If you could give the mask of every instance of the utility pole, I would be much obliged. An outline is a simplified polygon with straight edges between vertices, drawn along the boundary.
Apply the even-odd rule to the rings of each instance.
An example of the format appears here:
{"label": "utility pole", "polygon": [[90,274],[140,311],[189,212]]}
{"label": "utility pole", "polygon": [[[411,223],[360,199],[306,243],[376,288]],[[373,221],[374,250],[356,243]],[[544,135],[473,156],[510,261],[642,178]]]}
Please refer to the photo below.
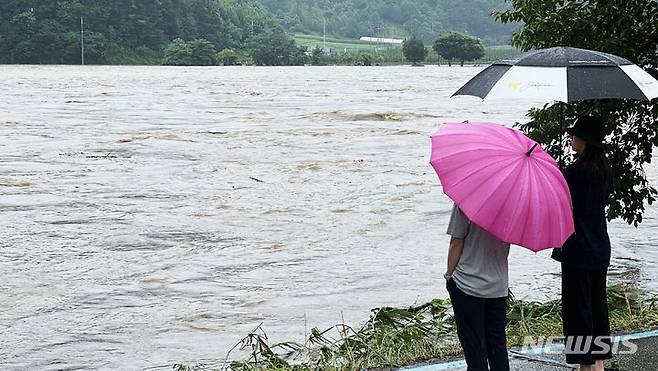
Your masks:
{"label": "utility pole", "polygon": [[383,25],[379,24],[380,25],[375,26],[374,31],[377,43],[377,50],[379,50],[383,41]]}
{"label": "utility pole", "polygon": [[323,18],[323,51],[327,50],[326,49],[326,18]]}
{"label": "utility pole", "polygon": [[83,17],[80,18],[81,26],[81,64],[84,65],[85,65],[85,58],[84,39],[84,22]]}

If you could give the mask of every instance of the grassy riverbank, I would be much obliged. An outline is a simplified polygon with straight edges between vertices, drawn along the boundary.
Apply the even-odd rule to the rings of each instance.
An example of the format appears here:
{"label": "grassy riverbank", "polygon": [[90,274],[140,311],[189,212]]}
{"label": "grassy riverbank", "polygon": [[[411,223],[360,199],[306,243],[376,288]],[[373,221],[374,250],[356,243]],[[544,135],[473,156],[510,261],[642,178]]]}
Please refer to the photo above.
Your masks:
{"label": "grassy riverbank", "polygon": [[[432,359],[449,359],[459,356],[461,351],[455,333],[455,325],[449,300],[437,298],[431,302],[417,307],[405,308],[374,308],[370,318],[361,328],[353,328],[344,323],[323,331],[314,328],[304,344],[289,342],[270,345],[264,331],[259,327],[244,338],[238,346],[252,355],[248,358],[227,364],[224,369],[236,371],[269,370],[354,370],[366,368],[396,367]],[[544,303],[523,301],[510,296],[508,303],[508,346],[522,346],[526,337],[536,338],[561,335],[561,305],[559,300]],[[623,286],[615,286],[608,289],[608,302],[613,333],[650,329],[658,327],[658,296],[642,297],[639,290]],[[180,371],[207,370],[203,366],[176,365],[175,369]]]}

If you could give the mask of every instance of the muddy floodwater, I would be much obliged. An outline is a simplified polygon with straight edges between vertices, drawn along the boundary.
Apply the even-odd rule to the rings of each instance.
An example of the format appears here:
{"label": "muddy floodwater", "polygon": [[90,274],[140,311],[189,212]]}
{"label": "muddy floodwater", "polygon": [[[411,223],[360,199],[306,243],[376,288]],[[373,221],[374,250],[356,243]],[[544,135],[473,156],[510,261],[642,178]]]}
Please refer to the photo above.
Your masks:
{"label": "muddy floodwater", "polygon": [[[414,304],[447,295],[442,281],[448,241],[445,231],[451,206],[429,164],[430,136],[444,121],[483,120],[512,124],[523,119],[532,102],[482,102],[472,97],[449,99],[450,94],[482,67],[368,67],[221,68],[2,66],[0,101],[0,360],[3,369],[170,369],[173,362],[217,362],[242,337],[261,323],[272,341],[303,340],[304,332],[315,326],[323,328],[344,321],[354,325],[366,320],[372,307]],[[610,282],[637,282],[647,291],[658,292],[658,208],[653,205],[638,229],[615,221],[610,226],[613,252]],[[514,247],[510,259],[510,284],[517,297],[539,300],[556,298],[559,286],[559,265],[549,258],[550,252],[534,253]],[[653,185],[658,187],[658,170],[655,163],[646,168]]]}

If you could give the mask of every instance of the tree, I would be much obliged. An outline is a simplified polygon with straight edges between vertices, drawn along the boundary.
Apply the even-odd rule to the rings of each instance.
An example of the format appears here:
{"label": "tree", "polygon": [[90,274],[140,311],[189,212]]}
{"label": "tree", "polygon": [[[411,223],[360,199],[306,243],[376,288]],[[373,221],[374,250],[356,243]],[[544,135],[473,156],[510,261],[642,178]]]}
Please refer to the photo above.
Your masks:
{"label": "tree", "polygon": [[213,45],[208,40],[199,39],[187,42],[179,38],[172,41],[166,49],[163,64],[166,65],[189,66],[208,66],[217,64],[216,55],[216,51]]}
{"label": "tree", "polygon": [[442,57],[448,61],[450,67],[452,64],[452,60],[459,60],[462,67],[465,61],[481,59],[484,55],[485,51],[480,39],[474,36],[456,32],[450,32],[438,38],[433,45],[433,50],[441,57]]}
{"label": "tree", "polygon": [[192,55],[194,65],[201,66],[209,66],[217,64],[217,52],[213,44],[207,40],[203,39],[198,39],[190,42],[190,47]]}
{"label": "tree", "polygon": [[224,65],[225,66],[232,66],[236,64],[237,62],[238,56],[234,49],[227,48],[223,49],[220,53],[219,52],[217,58],[220,64]]}
{"label": "tree", "polygon": [[326,65],[327,63],[327,59],[328,59],[323,49],[319,47],[314,47],[316,48],[312,49],[310,59],[310,63],[315,66]]}
{"label": "tree", "polygon": [[406,60],[410,62],[414,65],[417,65],[424,60],[427,54],[423,41],[415,37],[409,38],[411,39],[406,39],[403,43],[403,53]]}
{"label": "tree", "polygon": [[163,62],[163,65],[185,65],[187,66],[192,65],[192,54],[190,44],[179,38],[177,38],[171,42],[165,50],[165,54]]}
{"label": "tree", "polygon": [[247,49],[255,64],[259,65],[274,66],[303,65],[306,59],[305,50],[297,46],[294,40],[287,35],[282,29],[273,29],[251,38],[247,45]]}
{"label": "tree", "polygon": [[[513,9],[495,15],[503,22],[523,22],[524,26],[513,37],[513,44],[525,50],[563,45],[597,50],[614,54],[626,58],[642,67],[655,77],[658,76],[658,3],[653,0],[598,0],[585,2],[577,0],[513,0]],[[636,225],[641,222],[646,203],[651,204],[656,200],[657,190],[649,184],[643,167],[652,160],[652,152],[658,144],[658,101],[640,102],[627,100],[601,101],[546,105],[543,109],[535,109],[530,112],[531,121],[519,127],[535,139],[546,144],[549,152],[556,157],[569,145],[563,140],[562,119],[570,123],[578,116],[588,113],[596,114],[603,119],[610,134],[608,152],[615,176],[613,198],[608,210],[608,219],[623,218],[627,223]]]}

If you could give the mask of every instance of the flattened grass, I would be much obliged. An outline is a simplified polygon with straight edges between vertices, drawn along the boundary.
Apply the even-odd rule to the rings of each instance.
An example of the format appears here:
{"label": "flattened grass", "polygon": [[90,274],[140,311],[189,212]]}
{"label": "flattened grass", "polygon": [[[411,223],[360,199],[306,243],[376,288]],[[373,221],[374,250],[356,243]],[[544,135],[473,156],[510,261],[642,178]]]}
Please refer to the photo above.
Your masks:
{"label": "flattened grass", "polygon": [[[436,299],[424,305],[404,309],[398,308],[374,308],[369,320],[357,330],[342,323],[324,331],[314,328],[304,344],[289,342],[270,345],[266,334],[260,326],[244,338],[237,347],[249,351],[250,356],[246,359],[227,362],[222,369],[234,371],[288,370],[296,371],[317,370],[356,370],[374,368],[397,367],[433,359],[449,359],[461,355],[461,349],[458,343],[451,305],[448,299]],[[561,304],[559,300],[544,303],[519,300],[510,294],[507,309],[508,322],[507,327],[508,343],[510,347],[523,345],[527,337],[538,338],[562,335]],[[615,286],[608,289],[608,300],[612,331],[616,333],[658,328],[658,296],[643,298],[639,290],[625,286]],[[177,371],[207,370],[202,366],[174,365]]]}

